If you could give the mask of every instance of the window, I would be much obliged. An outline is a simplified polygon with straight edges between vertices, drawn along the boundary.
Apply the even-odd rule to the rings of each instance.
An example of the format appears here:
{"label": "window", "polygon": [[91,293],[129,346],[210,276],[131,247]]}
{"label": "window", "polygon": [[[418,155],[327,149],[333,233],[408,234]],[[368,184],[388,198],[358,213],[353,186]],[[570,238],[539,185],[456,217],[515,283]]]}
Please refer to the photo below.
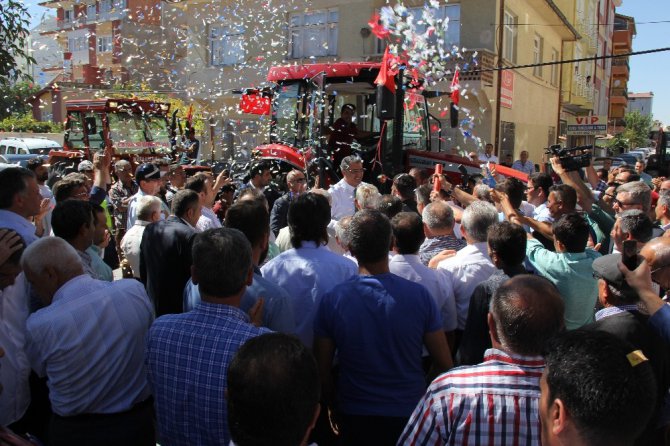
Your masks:
{"label": "window", "polygon": [[[559,73],[560,65],[556,64],[551,66],[551,75],[550,82],[552,86],[557,86],[558,84]],[[552,48],[551,57],[551,61],[553,62],[557,62],[559,58],[559,54],[557,50],[553,49]]]}
{"label": "window", "polygon": [[64,13],[63,20],[63,22],[67,24],[72,22],[74,15],[74,11],[70,9],[66,9],[62,12]]}
{"label": "window", "polygon": [[112,0],[100,0],[99,5],[99,14],[101,15],[110,13],[112,9]]}
{"label": "window", "polygon": [[87,15],[87,21],[94,21],[96,18],[97,11],[96,10],[96,3],[87,6],[87,8],[86,17]]}
{"label": "window", "polygon": [[518,17],[509,11],[505,11],[504,16],[503,51],[503,58],[513,63],[516,63],[517,31]]}
{"label": "window", "polygon": [[210,65],[215,66],[232,65],[244,62],[245,58],[244,39],[244,27],[236,25],[217,25],[210,27],[209,37],[210,43]]}
{"label": "window", "polygon": [[100,53],[112,52],[113,48],[113,41],[112,36],[102,36],[97,38],[97,52]]}
{"label": "window", "polygon": [[337,9],[327,9],[308,12],[291,14],[289,18],[289,57],[296,58],[333,56],[337,55],[338,23],[339,15]]}
{"label": "window", "polygon": [[537,65],[533,67],[533,74],[538,77],[542,77],[542,66],[538,66],[543,62],[543,38],[536,34],[534,38],[533,53],[533,64]]}
{"label": "window", "polygon": [[86,36],[79,36],[75,37],[68,37],[68,46],[67,50],[70,52],[86,51],[88,49],[87,40]]}
{"label": "window", "polygon": [[[442,5],[435,8],[431,8],[433,18],[443,20],[448,17],[448,23],[447,30],[442,36],[434,33],[430,34],[429,42],[434,44],[437,43],[438,39],[442,39],[443,48],[449,52],[453,46],[460,47],[460,4],[452,4],[448,5]],[[408,8],[408,13],[413,16],[414,29],[414,33],[420,35],[426,33],[427,26],[424,22],[418,23],[423,20],[422,13],[427,7],[418,7],[414,8]],[[384,39],[375,38],[375,54],[384,54],[388,42]]]}

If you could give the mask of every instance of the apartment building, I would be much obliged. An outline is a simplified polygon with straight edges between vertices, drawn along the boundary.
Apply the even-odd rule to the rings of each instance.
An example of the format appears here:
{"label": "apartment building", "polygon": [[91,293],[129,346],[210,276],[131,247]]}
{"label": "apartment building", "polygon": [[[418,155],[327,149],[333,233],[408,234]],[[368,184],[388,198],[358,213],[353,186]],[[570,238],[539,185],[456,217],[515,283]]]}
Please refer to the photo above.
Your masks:
{"label": "apartment building", "polygon": [[102,88],[130,81],[159,82],[157,75],[160,71],[162,50],[161,39],[163,32],[161,28],[161,0],[74,0],[56,1],[49,0],[39,5],[56,10],[56,21],[54,25],[43,30],[41,34],[56,39],[63,52],[63,87],[71,86],[78,87],[86,86]]}
{"label": "apartment building", "polygon": [[627,112],[637,111],[644,116],[648,116],[652,117],[654,92],[644,92],[638,93],[628,92],[628,99]]}
{"label": "apartment building", "polygon": [[628,82],[630,74],[629,56],[623,56],[633,50],[632,43],[633,39],[636,34],[635,22],[634,18],[626,16],[620,14],[616,14],[614,20],[614,27],[612,45],[612,54],[619,57],[612,58],[612,76],[610,87],[608,133],[613,134],[621,133],[624,127],[624,123],[623,119],[627,111],[628,105]]}

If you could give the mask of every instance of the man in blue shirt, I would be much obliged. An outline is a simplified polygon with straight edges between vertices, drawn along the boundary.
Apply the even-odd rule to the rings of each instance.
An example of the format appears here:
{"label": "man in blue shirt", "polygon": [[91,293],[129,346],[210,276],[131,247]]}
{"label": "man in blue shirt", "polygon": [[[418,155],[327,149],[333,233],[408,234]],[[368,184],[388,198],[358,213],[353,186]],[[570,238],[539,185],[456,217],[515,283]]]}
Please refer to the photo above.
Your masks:
{"label": "man in blue shirt", "polygon": [[314,350],[323,383],[323,396],[326,403],[333,404],[334,396],[331,370],[336,349],[339,362],[339,379],[336,394],[342,445],[395,444],[425,387],[425,379],[421,360],[422,348],[424,344],[432,358],[434,370],[438,373],[452,367],[451,358],[438,308],[425,287],[390,273],[388,255],[391,238],[391,223],[380,211],[364,210],[354,214],[349,229],[351,237],[349,246],[359,265],[359,274],[336,286],[322,297],[314,324]]}
{"label": "man in blue shirt", "polygon": [[527,256],[528,260],[538,275],[544,276],[556,285],[565,303],[565,325],[568,330],[578,328],[593,321],[595,306],[598,294],[597,281],[593,278],[592,265],[593,261],[600,256],[598,252],[586,246],[589,236],[589,226],[584,217],[577,213],[569,213],[560,217],[552,226],[553,230],[554,244],[556,252],[549,251],[538,241],[530,236],[527,246]]}
{"label": "man in blue shirt", "polygon": [[[313,343],[313,323],[316,310],[323,295],[336,285],[355,275],[357,268],[353,261],[330,251],[325,246],[328,240],[327,228],[330,221],[330,207],[325,196],[310,192],[299,196],[289,207],[288,220],[293,248],[272,259],[261,268],[263,277],[285,289],[291,298],[296,324],[296,334],[309,349]],[[390,246],[389,244],[386,248],[387,254]]]}
{"label": "man in blue shirt", "polygon": [[[193,245],[192,279],[198,286],[202,301],[189,313],[165,315],[156,320],[149,333],[146,351],[146,360],[150,383],[153,388],[160,444],[181,445],[228,445],[230,441],[225,393],[227,388],[227,370],[234,354],[249,339],[269,331],[251,324],[248,316],[239,308],[242,297],[253,276],[252,252],[249,242],[241,232],[234,229],[220,228],[206,231],[197,235]],[[254,323],[258,323],[263,304],[261,299],[251,312],[255,315]]]}
{"label": "man in blue shirt", "polygon": [[[274,331],[289,333],[295,333],[295,322],[290,297],[284,289],[262,277],[260,269],[258,265],[263,262],[267,255],[269,246],[269,219],[267,209],[263,203],[248,201],[239,201],[227,210],[225,223],[226,227],[239,230],[244,233],[251,244],[254,269],[253,283],[248,287],[240,303],[240,310],[248,312],[260,299],[264,299],[264,307],[262,325]],[[191,311],[201,299],[196,285],[190,280],[185,289],[185,296],[184,311]]]}
{"label": "man in blue shirt", "polygon": [[15,230],[24,240],[27,245],[37,240],[36,229],[30,219],[40,214],[40,207],[42,200],[39,187],[34,173],[26,168],[18,167],[11,167],[0,172],[0,226]]}

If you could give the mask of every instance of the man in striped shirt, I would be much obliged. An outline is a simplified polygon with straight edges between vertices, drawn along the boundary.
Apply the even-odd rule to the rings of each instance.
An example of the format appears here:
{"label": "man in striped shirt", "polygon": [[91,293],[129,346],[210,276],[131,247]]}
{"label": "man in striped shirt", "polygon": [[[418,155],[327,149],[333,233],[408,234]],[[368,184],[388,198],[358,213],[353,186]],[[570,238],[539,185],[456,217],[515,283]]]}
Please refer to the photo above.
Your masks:
{"label": "man in striped shirt", "polygon": [[536,276],[518,275],[504,283],[494,295],[488,319],[492,348],[486,351],[483,363],[473,366],[459,367],[441,375],[432,383],[414,411],[398,442],[399,445],[432,444],[466,445],[471,444],[506,445],[539,445],[541,432],[538,408],[540,393],[540,380],[545,365],[541,354],[547,340],[563,329],[563,302],[556,288],[547,280]]}

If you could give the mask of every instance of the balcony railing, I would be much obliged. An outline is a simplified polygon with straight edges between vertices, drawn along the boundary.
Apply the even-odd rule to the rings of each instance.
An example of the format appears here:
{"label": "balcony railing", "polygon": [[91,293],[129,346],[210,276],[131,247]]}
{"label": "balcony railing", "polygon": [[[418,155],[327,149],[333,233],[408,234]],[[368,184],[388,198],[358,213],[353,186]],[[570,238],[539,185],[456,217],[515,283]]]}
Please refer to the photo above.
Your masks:
{"label": "balcony railing", "polygon": [[617,58],[613,58],[612,61],[612,65],[615,66],[624,66],[630,69],[629,63],[627,58],[619,57]]}
{"label": "balcony railing", "polygon": [[573,80],[573,94],[577,96],[581,97],[588,101],[594,101],[594,90],[593,83],[587,80],[585,76],[579,75],[575,75],[575,77]]}
{"label": "balcony railing", "polygon": [[621,88],[612,88],[611,92],[611,96],[614,97],[623,97],[627,99],[628,99],[627,89]]}

